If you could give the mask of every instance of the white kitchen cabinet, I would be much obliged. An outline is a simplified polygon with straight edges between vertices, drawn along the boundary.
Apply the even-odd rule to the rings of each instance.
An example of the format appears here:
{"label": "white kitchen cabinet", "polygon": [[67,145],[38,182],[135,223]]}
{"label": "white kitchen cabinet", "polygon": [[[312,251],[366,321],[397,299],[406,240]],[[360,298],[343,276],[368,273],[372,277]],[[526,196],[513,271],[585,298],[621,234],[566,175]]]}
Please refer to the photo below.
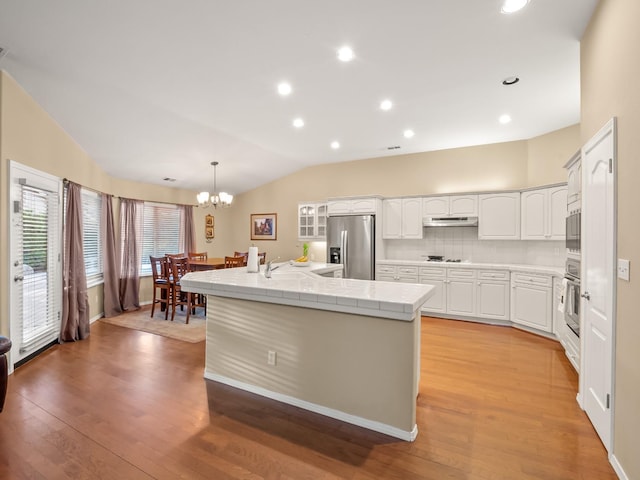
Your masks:
{"label": "white kitchen cabinet", "polygon": [[512,274],[511,285],[512,289],[511,300],[511,322],[547,332],[552,332],[553,327],[552,320],[552,277],[548,275],[533,274],[516,272]]}
{"label": "white kitchen cabinet", "polygon": [[376,269],[376,280],[381,281],[391,281],[405,283],[419,283],[418,270],[418,266],[403,265],[377,264]]}
{"label": "white kitchen cabinet", "polygon": [[382,201],[382,235],[383,239],[420,239],[423,237],[422,222],[422,198],[398,198],[386,199]]}
{"label": "white kitchen cabinet", "polygon": [[506,192],[504,193],[482,194],[478,196],[478,220],[479,224],[478,229],[478,238],[484,240],[488,239],[493,240],[516,240],[520,238],[520,192]]}
{"label": "white kitchen cabinet", "polygon": [[452,315],[475,316],[476,310],[476,289],[475,280],[476,274],[475,270],[451,268],[447,270],[446,290],[447,308],[447,313]]}
{"label": "white kitchen cabinet", "polygon": [[302,240],[324,240],[326,237],[326,216],[327,206],[323,203],[302,203],[298,205],[298,238]]}
{"label": "white kitchen cabinet", "polygon": [[565,167],[567,170],[567,199],[568,203],[572,203],[580,201],[581,197],[582,174],[581,167],[581,151],[579,150],[567,163]]}
{"label": "white kitchen cabinet", "polygon": [[510,319],[510,275],[508,271],[492,270],[482,270],[478,271],[478,278],[476,286],[476,315],[479,317],[506,321]]}
{"label": "white kitchen cabinet", "polygon": [[562,185],[557,187],[545,188],[526,191],[521,193],[521,240],[565,240],[565,226],[567,210],[567,187]]}
{"label": "white kitchen cabinet", "polygon": [[448,195],[450,196],[423,197],[422,215],[426,217],[455,216],[478,216],[478,195]]}
{"label": "white kitchen cabinet", "polygon": [[419,271],[419,280],[421,284],[430,285],[434,287],[434,291],[430,298],[426,301],[422,308],[423,312],[434,313],[446,313],[447,310],[446,305],[446,268],[433,266],[435,267],[421,267]]}
{"label": "white kitchen cabinet", "polygon": [[331,199],[327,202],[327,216],[342,215],[377,214],[377,205],[380,199],[373,197],[363,197],[359,198]]}

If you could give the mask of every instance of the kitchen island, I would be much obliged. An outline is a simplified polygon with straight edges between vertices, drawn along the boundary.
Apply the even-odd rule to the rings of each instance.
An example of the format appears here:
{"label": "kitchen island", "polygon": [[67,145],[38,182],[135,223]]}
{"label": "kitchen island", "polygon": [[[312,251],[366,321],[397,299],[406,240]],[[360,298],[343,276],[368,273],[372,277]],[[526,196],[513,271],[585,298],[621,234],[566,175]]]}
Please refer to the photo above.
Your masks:
{"label": "kitchen island", "polygon": [[420,370],[420,309],[431,293],[432,286],[321,277],[339,266],[312,263],[307,266],[281,264],[268,279],[263,272],[250,274],[243,268],[189,273],[180,281],[184,290],[208,295],[205,378],[229,385],[405,440],[414,440],[417,434],[415,414]]}

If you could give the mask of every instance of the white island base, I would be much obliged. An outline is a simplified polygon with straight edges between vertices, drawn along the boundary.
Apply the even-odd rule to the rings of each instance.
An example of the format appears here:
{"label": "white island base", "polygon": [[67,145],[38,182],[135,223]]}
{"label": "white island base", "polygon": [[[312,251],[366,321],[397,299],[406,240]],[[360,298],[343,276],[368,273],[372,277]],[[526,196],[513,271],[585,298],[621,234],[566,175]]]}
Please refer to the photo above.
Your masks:
{"label": "white island base", "polygon": [[419,355],[420,319],[418,310],[413,321],[399,321],[376,317],[214,296],[208,297],[205,378],[216,381],[340,420],[412,442],[417,436],[416,415],[416,400],[419,377]]}

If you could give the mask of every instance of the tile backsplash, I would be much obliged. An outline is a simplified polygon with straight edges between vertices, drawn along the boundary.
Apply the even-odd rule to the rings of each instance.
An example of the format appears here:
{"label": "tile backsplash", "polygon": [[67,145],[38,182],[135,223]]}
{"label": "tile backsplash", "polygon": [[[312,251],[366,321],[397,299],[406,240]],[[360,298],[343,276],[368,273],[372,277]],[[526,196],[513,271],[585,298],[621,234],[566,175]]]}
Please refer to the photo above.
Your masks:
{"label": "tile backsplash", "polygon": [[414,240],[384,240],[384,258],[391,260],[425,260],[427,255],[441,255],[446,258],[466,260],[479,263],[537,264],[551,266],[565,266],[566,253],[564,241],[550,241],[478,240],[478,227],[432,227],[424,230],[424,239]]}

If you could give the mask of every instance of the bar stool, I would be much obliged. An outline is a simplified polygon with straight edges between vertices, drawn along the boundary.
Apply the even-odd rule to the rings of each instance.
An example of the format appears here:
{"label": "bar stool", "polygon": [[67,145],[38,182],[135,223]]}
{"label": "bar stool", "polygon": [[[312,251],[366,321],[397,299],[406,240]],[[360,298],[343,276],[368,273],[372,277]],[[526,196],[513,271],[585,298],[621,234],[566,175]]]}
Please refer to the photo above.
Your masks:
{"label": "bar stool", "polygon": [[6,337],[0,336],[0,412],[2,412],[4,405],[6,397],[7,388],[8,380],[8,364],[6,355],[10,350],[12,346],[12,342]]}

